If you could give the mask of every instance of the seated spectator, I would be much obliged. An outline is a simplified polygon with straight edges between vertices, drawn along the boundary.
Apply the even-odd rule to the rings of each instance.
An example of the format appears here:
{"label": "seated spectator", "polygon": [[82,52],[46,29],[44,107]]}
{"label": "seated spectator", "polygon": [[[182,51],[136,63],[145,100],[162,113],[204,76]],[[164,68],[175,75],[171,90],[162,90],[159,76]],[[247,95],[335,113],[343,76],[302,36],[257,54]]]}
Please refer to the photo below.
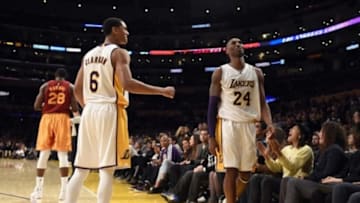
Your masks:
{"label": "seated spectator", "polygon": [[144,172],[145,167],[146,167],[148,162],[151,161],[151,157],[154,155],[154,151],[152,147],[151,140],[147,140],[144,148],[141,149],[143,150],[138,150],[138,156],[135,156],[131,158],[132,172],[132,176],[130,180],[131,185],[132,184],[136,184],[138,181],[139,176],[142,176]]}
{"label": "seated spectator", "polygon": [[12,158],[13,152],[13,142],[12,144],[11,140],[9,140],[5,143],[4,152],[4,157],[7,158]]}
{"label": "seated spectator", "polygon": [[208,159],[203,162],[192,170],[187,171],[180,179],[174,188],[173,188],[168,192],[161,194],[168,202],[172,202],[174,203],[186,201],[188,203],[193,203],[197,202],[197,199],[200,193],[201,186],[208,188],[209,173],[215,169],[215,157],[208,152]]}
{"label": "seated spectator", "polygon": [[317,151],[318,151],[319,147],[319,133],[318,131],[314,131],[312,136],[311,145],[312,148],[314,152]]}
{"label": "seated spectator", "polygon": [[173,165],[181,160],[181,155],[177,148],[170,143],[170,139],[166,133],[161,133],[160,137],[160,141],[162,148],[160,153],[160,157],[161,163],[157,177],[154,186],[150,188],[149,193],[160,193],[162,190],[161,185],[163,182],[165,178],[165,176],[169,168]]}
{"label": "seated spectator", "polygon": [[193,138],[185,137],[186,138],[182,139],[182,145],[181,143],[183,154],[182,161],[179,163],[180,165],[185,164],[190,162],[191,160],[192,147],[190,143],[190,139],[194,139]]}
{"label": "seated spectator", "polygon": [[357,151],[358,149],[358,148],[355,143],[355,140],[353,132],[351,132],[347,137],[347,144],[345,153],[353,153]]}
{"label": "seated spectator", "polygon": [[25,158],[25,156],[27,149],[24,143],[16,143],[16,148],[14,154],[14,158],[17,159],[21,159]]}
{"label": "seated spectator", "polygon": [[355,110],[353,114],[352,121],[354,125],[356,125],[360,123],[360,110]]}
{"label": "seated spectator", "polygon": [[309,201],[314,191],[314,187],[323,179],[329,176],[336,176],[336,174],[340,173],[347,161],[344,151],[345,139],[345,134],[343,129],[340,124],[332,121],[326,121],[322,126],[320,133],[320,141],[319,139],[320,147],[320,151],[319,158],[316,163],[315,162],[313,172],[309,176],[305,176],[304,179],[284,178],[281,183],[280,199],[280,203],[292,203],[301,202],[305,200]]}
{"label": "seated spectator", "polygon": [[[290,130],[287,140],[290,145],[288,145],[282,148],[278,141],[271,139],[269,140],[267,149],[264,147],[262,143],[258,143],[259,150],[264,157],[267,168],[274,174],[282,174],[282,177],[303,177],[308,175],[312,171],[313,155],[311,147],[305,144],[310,135],[307,128],[300,124],[295,124]],[[255,174],[249,186],[250,197],[248,202],[257,203],[257,202],[266,203],[272,202],[273,194],[278,194],[280,190],[281,177],[270,175]],[[270,156],[270,149],[275,154],[275,158]],[[275,133],[284,133],[278,127]]]}
{"label": "seated spectator", "polygon": [[176,137],[174,136],[170,136],[172,137],[169,137],[170,142],[175,148],[176,146],[177,151],[181,154],[183,154],[182,148],[181,147],[178,142]]}
{"label": "seated spectator", "polygon": [[225,172],[219,172],[211,171],[209,175],[209,184],[210,196],[208,200],[208,203],[216,203],[223,200],[225,198],[224,193],[222,186],[225,175]]}
{"label": "seated spectator", "polygon": [[200,138],[198,134],[195,134],[190,137],[190,139],[187,137],[183,139],[183,151],[184,149],[183,159],[181,162],[172,166],[171,167],[168,172],[169,182],[169,186],[170,188],[175,186],[178,180],[186,171],[191,170],[197,165],[195,162],[202,159],[202,157],[198,157],[197,148],[198,144],[200,144]]}
{"label": "seated spectator", "polygon": [[[344,169],[339,175],[335,176],[329,176],[321,180],[322,185],[321,183],[316,186],[311,186],[315,188],[312,196],[313,202],[319,203],[326,202],[331,202],[331,193],[336,189],[337,185],[341,185],[347,183],[358,184],[360,180],[360,151],[358,150],[350,154],[348,163]],[[351,129],[351,133],[354,137],[354,143],[356,148],[360,148],[360,124],[359,124]],[[348,196],[338,197],[338,196],[333,198],[332,202],[346,202],[345,199],[351,195],[346,195]],[[345,201],[340,201],[339,198],[341,198]],[[338,186],[341,188],[343,186]],[[339,188],[338,188],[340,190],[344,190]],[[349,189],[351,190],[351,186]]]}
{"label": "seated spectator", "polygon": [[161,144],[159,143],[153,143],[152,141],[152,145],[154,152],[154,153],[149,162],[147,162],[147,164],[143,171],[143,174],[139,179],[136,185],[133,186],[134,189],[140,191],[149,190],[151,186],[155,183],[155,180],[157,176],[161,163],[160,155],[161,149]]}
{"label": "seated spectator", "polygon": [[177,141],[177,143],[182,144],[182,140],[187,137],[188,137],[188,135],[186,131],[186,126],[179,126],[177,130],[176,129],[175,137]]}
{"label": "seated spectator", "polygon": [[360,184],[359,182],[351,184],[352,183],[346,183],[335,185],[333,189],[332,196],[332,203],[359,203],[360,201]]}
{"label": "seated spectator", "polygon": [[4,157],[5,151],[5,145],[0,139],[0,158]]}

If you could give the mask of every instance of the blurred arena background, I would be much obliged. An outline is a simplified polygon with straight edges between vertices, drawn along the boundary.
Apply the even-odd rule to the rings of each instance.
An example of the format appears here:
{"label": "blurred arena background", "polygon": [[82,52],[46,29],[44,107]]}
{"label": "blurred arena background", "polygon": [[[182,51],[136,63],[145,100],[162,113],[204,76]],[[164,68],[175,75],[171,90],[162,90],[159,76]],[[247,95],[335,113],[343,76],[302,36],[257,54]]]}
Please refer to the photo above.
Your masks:
{"label": "blurred arena background", "polygon": [[174,85],[177,90],[175,99],[171,101],[156,96],[150,97],[146,96],[130,95],[130,105],[128,109],[130,134],[134,137],[156,137],[160,131],[174,134],[179,126],[187,126],[191,131],[197,128],[199,123],[206,121],[208,90],[213,69],[228,61],[223,49],[228,38],[236,36],[243,40],[246,50],[246,61],[261,68],[264,72],[266,93],[273,115],[274,121],[286,130],[296,122],[306,123],[314,131],[319,130],[321,123],[327,120],[340,121],[346,128],[352,123],[353,114],[360,106],[360,50],[360,2],[355,0],[265,0],[261,1],[239,0],[218,1],[212,0],[146,0],[119,1],[111,0],[80,0],[76,1],[66,0],[13,0],[1,5],[0,12],[0,146],[5,157],[5,150],[15,151],[26,146],[28,156],[32,155],[37,133],[37,129],[41,114],[33,110],[33,103],[39,87],[45,81],[53,78],[54,71],[60,67],[66,68],[70,74],[70,81],[74,82],[83,54],[94,46],[101,43],[103,39],[101,24],[104,19],[111,16],[123,18],[127,22],[130,34],[129,43],[126,47],[131,55],[131,67],[134,77],[152,84],[161,85]]}

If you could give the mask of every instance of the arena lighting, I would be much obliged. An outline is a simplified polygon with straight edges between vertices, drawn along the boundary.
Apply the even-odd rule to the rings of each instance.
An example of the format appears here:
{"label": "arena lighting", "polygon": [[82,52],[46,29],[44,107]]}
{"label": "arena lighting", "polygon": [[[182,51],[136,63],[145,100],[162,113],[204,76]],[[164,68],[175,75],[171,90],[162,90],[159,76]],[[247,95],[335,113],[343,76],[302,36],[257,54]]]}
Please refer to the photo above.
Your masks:
{"label": "arena lighting", "polygon": [[[271,40],[262,42],[256,42],[243,44],[244,49],[248,49],[257,48],[267,46],[275,46],[286,43],[300,40],[304,39],[318,36],[330,33],[350,26],[355,25],[360,23],[360,16],[353,18],[348,20],[325,28],[307,32],[276,39]],[[208,54],[224,52],[226,47],[216,47],[214,48],[203,48],[195,49],[173,50],[153,50],[149,51],[149,55],[164,56],[168,55],[183,54]],[[48,50],[50,46],[46,45],[42,45],[38,46],[35,43],[33,46],[34,49],[43,49]],[[87,26],[99,28],[103,27],[99,24],[85,24],[85,28]],[[13,42],[4,42],[5,44],[13,46]]]}
{"label": "arena lighting", "polygon": [[280,60],[268,62],[263,62],[255,63],[255,66],[260,67],[267,67],[273,65],[284,65],[285,63],[285,59],[280,59]]}
{"label": "arena lighting", "polygon": [[20,42],[15,42],[15,47],[22,47],[22,43]]}
{"label": "arena lighting", "polygon": [[278,64],[283,65],[285,64],[285,59],[281,59],[277,61],[273,61],[272,60],[271,65],[280,65]]}
{"label": "arena lighting", "polygon": [[49,46],[47,45],[37,44],[33,44],[32,48],[33,46],[33,50],[34,49],[49,50]]}
{"label": "arena lighting", "polygon": [[67,47],[66,50],[66,52],[70,52],[79,53],[81,52],[81,48],[77,48]]}
{"label": "arena lighting", "polygon": [[[243,44],[244,49],[249,49],[267,46],[274,46],[289,42],[296,41],[308,38],[322,35],[354,25],[360,23],[360,16],[355,18],[354,18],[335,25],[324,28],[295,35],[289,36],[268,41],[260,42],[256,42]],[[184,54],[207,54],[224,52],[226,47],[216,47],[214,48],[203,48],[195,49],[173,50],[151,50],[149,55],[174,55],[175,53]]]}
{"label": "arena lighting", "polygon": [[353,18],[343,22],[327,27],[320,29],[294,35],[272,40],[267,42],[261,42],[261,45],[264,46],[266,45],[273,46],[281,44],[304,39],[318,36],[330,33],[356,24],[360,23],[360,15],[359,17]]}
{"label": "arena lighting", "polygon": [[255,66],[258,67],[267,67],[271,65],[270,62],[258,62],[260,63],[255,63]]}
{"label": "arena lighting", "polygon": [[206,23],[204,24],[195,24],[191,26],[193,30],[194,29],[209,28],[211,27],[211,24],[210,23]]}
{"label": "arena lighting", "polygon": [[170,73],[182,73],[183,71],[183,69],[181,68],[172,68],[174,69],[170,69]]}
{"label": "arena lighting", "polygon": [[217,53],[222,53],[220,52],[225,51],[225,48],[223,47],[218,47],[214,48],[207,48],[197,49],[193,49],[189,50],[190,53],[195,54],[202,54]]}
{"label": "arena lighting", "polygon": [[91,24],[88,23],[84,24],[84,27],[91,28],[102,28],[102,25],[100,24]]}
{"label": "arena lighting", "polygon": [[65,47],[57,46],[50,46],[50,50],[53,51],[65,52],[66,50],[66,48]]}
{"label": "arena lighting", "polygon": [[347,46],[346,49],[348,51],[352,50],[357,49],[359,48],[359,44],[357,42],[356,44],[352,44]]}
{"label": "arena lighting", "polygon": [[274,96],[267,95],[266,98],[266,102],[269,103],[277,101],[277,98],[273,97]]}
{"label": "arena lighting", "polygon": [[5,91],[0,91],[0,96],[9,96],[11,94],[9,92]]}
{"label": "arena lighting", "polygon": [[4,42],[4,44],[11,46],[15,45],[14,44],[14,42],[11,42],[7,41],[9,42]]}
{"label": "arena lighting", "polygon": [[205,67],[204,70],[206,72],[213,72],[219,67]]}
{"label": "arena lighting", "polygon": [[149,51],[149,54],[152,55],[164,55],[162,56],[167,55],[173,55],[175,54],[175,50],[153,50]]}
{"label": "arena lighting", "polygon": [[260,47],[262,45],[258,42],[254,42],[256,43],[251,43],[243,44],[244,49],[248,49]]}

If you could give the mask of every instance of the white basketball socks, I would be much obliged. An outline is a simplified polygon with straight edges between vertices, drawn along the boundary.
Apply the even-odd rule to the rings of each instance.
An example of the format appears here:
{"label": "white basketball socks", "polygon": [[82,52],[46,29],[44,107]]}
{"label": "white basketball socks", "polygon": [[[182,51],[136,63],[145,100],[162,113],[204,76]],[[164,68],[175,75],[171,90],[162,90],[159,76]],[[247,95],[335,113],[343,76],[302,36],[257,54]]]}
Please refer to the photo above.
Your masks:
{"label": "white basketball socks", "polygon": [[61,177],[61,187],[59,195],[59,200],[65,200],[66,189],[68,181],[68,177]]}
{"label": "white basketball socks", "polygon": [[32,202],[36,202],[36,200],[41,199],[43,195],[43,191],[44,177],[36,177],[36,185],[34,189],[34,190],[30,196],[30,201]]}

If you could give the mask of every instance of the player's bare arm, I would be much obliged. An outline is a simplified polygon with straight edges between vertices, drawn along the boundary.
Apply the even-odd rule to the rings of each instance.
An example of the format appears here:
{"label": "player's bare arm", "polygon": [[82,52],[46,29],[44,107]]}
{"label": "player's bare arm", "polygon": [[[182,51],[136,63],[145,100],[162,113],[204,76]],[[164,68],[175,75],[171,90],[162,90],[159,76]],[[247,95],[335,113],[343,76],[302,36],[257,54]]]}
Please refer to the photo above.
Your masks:
{"label": "player's bare arm", "polygon": [[84,102],[83,93],[83,66],[81,66],[77,74],[76,81],[75,79],[74,91],[74,95],[76,99],[83,108],[85,104]]}
{"label": "player's bare arm", "polygon": [[48,83],[44,83],[39,89],[39,92],[37,96],[36,97],[34,104],[34,110],[39,111],[43,110],[42,109],[43,104],[44,100],[44,89],[46,88],[47,84]]}
{"label": "player's bare arm", "polygon": [[218,107],[218,103],[220,102],[221,88],[221,84],[220,84],[222,73],[221,68],[217,68],[212,75],[211,84],[210,83],[209,93],[208,122],[210,138],[209,139],[209,151],[214,155],[216,155],[216,150],[218,147],[218,145],[215,139],[215,130],[217,117]]}
{"label": "player's bare arm", "polygon": [[175,91],[174,87],[170,86],[164,88],[147,84],[133,78],[130,69],[129,65],[130,63],[130,57],[127,51],[123,49],[118,49],[114,50],[111,57],[112,59],[112,63],[116,70],[116,74],[119,78],[124,89],[130,92],[131,93],[137,94],[156,95],[161,95],[165,97],[172,98],[174,98],[175,92]]}
{"label": "player's bare arm", "polygon": [[261,117],[268,126],[269,130],[273,131],[274,130],[272,124],[272,118],[270,109],[267,103],[266,102],[264,86],[264,76],[262,70],[258,68],[256,68],[256,71],[259,83],[260,100],[261,108]]}
{"label": "player's bare arm", "polygon": [[74,86],[73,84],[70,84],[70,88],[71,100],[70,107],[72,112],[78,112],[79,108],[75,97]]}

